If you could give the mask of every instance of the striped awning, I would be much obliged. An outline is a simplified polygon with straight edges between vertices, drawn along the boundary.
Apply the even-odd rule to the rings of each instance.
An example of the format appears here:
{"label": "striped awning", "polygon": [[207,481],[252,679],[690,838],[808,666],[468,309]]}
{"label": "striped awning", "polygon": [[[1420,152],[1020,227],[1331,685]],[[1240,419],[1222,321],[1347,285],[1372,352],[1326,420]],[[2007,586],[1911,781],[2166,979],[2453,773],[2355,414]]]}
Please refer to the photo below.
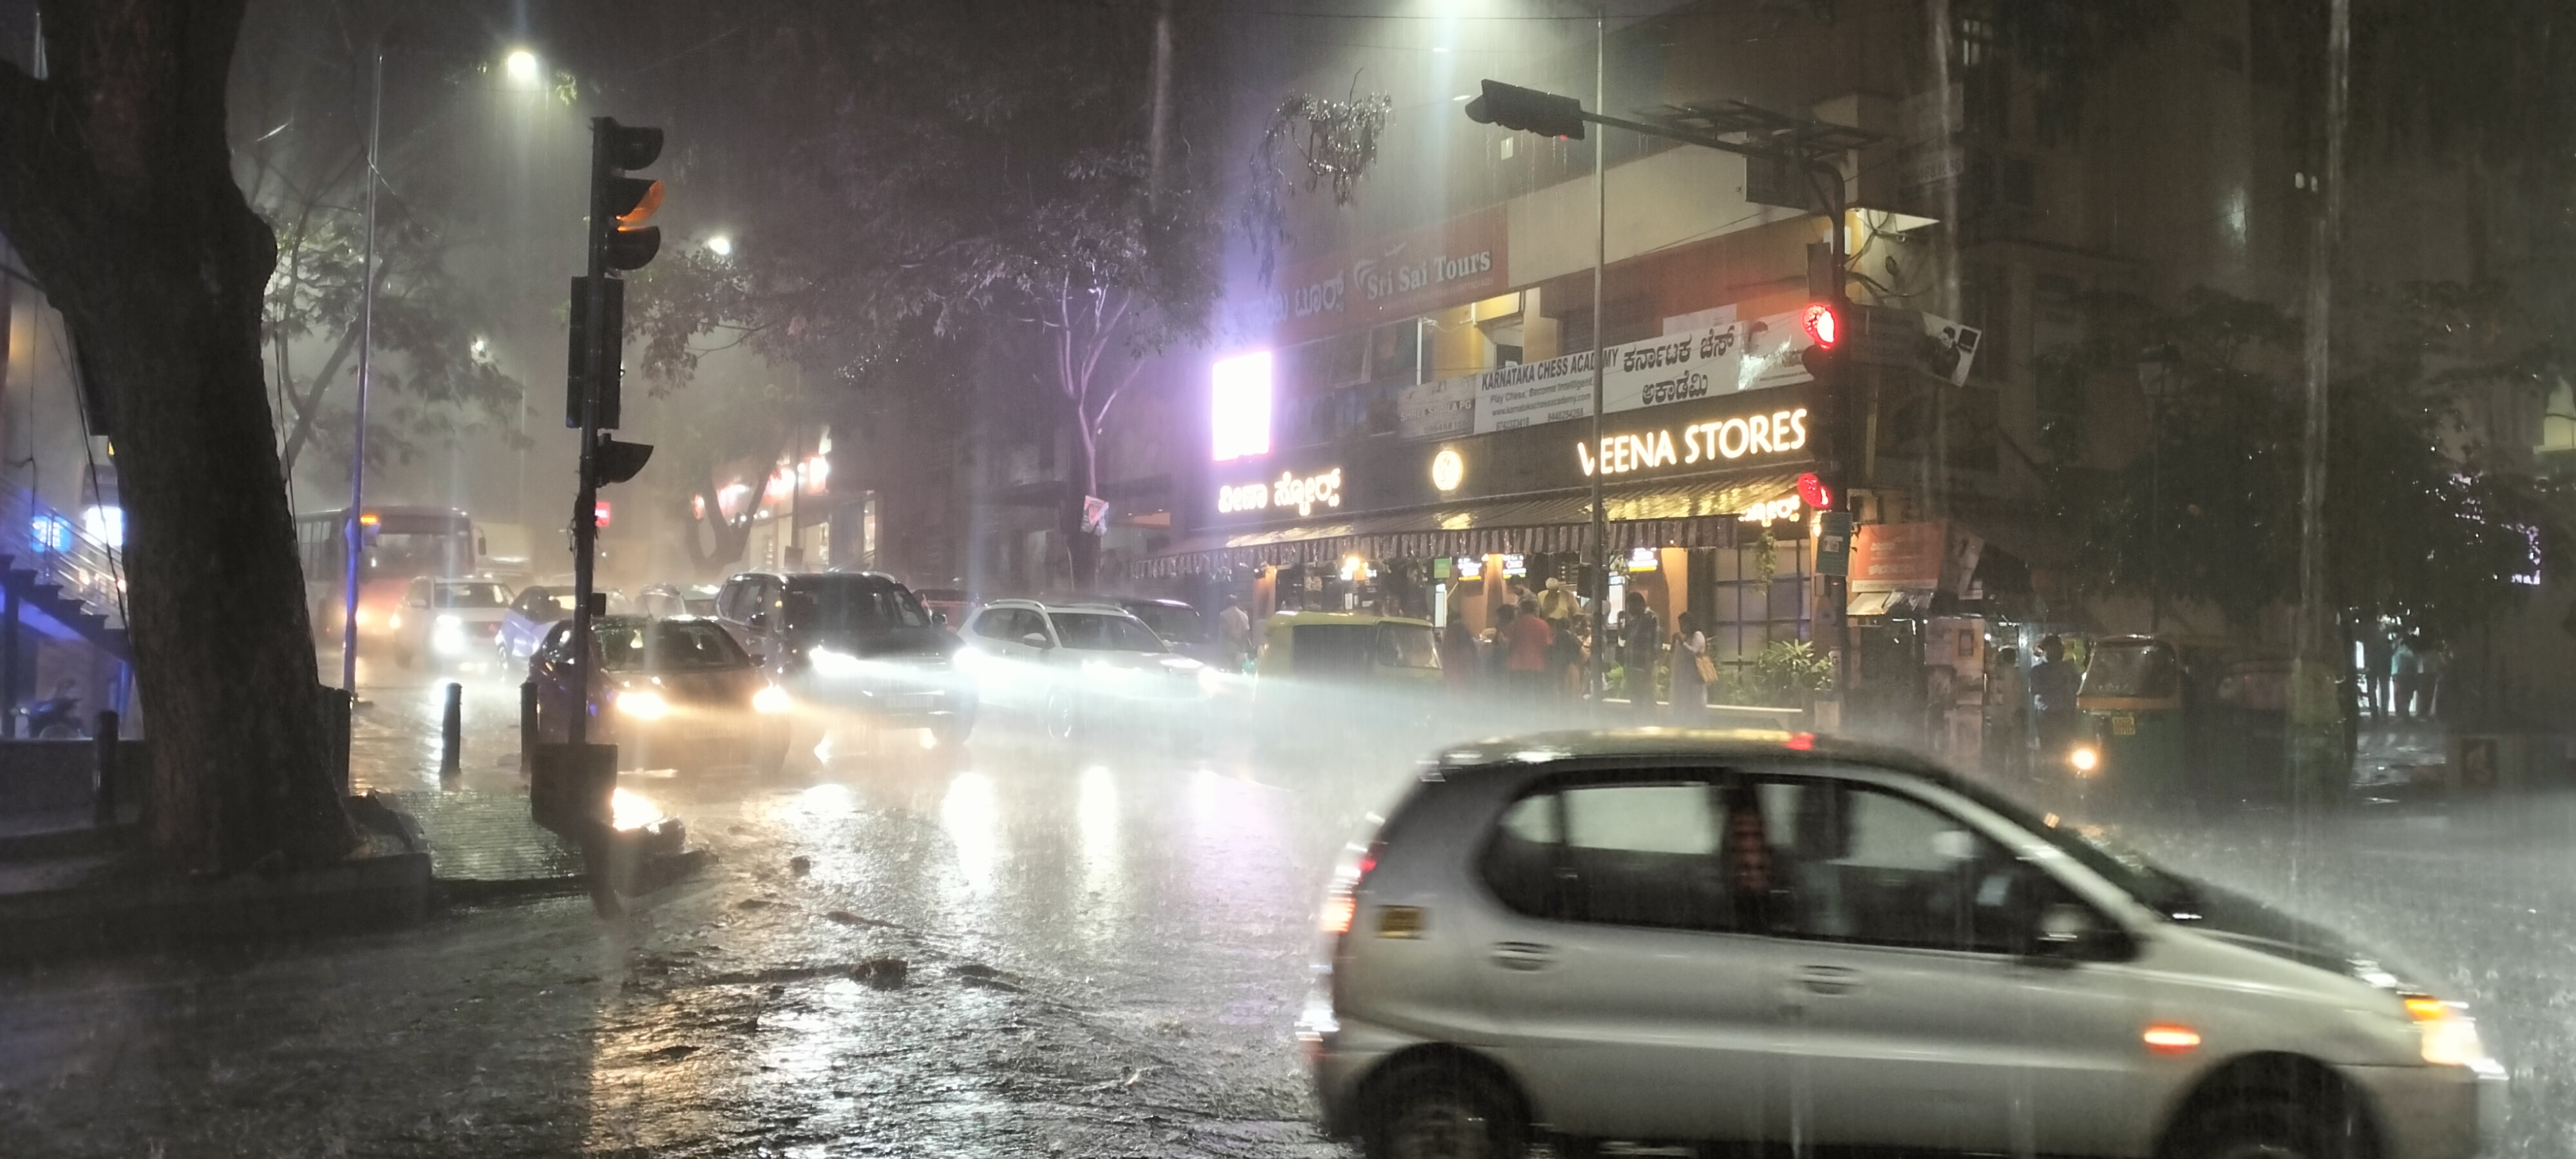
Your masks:
{"label": "striped awning", "polygon": [[[1268,530],[1198,537],[1128,565],[1132,578],[1168,578],[1229,569],[1327,562],[1354,555],[1376,560],[1586,551],[1592,518],[1589,494],[1578,491],[1388,513]],[[1604,495],[1609,550],[1622,552],[1639,547],[1721,547],[1736,544],[1741,511],[1795,493],[1796,472],[1773,472],[1614,491]]]}

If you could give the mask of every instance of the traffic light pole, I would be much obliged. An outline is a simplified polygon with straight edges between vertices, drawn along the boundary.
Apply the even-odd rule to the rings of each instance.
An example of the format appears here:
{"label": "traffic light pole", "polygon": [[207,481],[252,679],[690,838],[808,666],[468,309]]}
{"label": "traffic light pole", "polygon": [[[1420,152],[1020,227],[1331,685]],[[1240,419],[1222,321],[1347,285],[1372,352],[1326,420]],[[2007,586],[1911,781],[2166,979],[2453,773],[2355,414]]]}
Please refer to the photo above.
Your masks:
{"label": "traffic light pole", "polygon": [[575,747],[586,743],[591,669],[592,596],[595,589],[595,546],[597,534],[597,459],[599,394],[605,359],[598,331],[606,321],[606,259],[599,224],[610,209],[600,199],[608,164],[607,147],[608,118],[593,118],[592,201],[586,239],[587,333],[578,337],[584,349],[577,499],[572,523],[576,599],[570,641],[577,708],[569,714],[567,741]]}

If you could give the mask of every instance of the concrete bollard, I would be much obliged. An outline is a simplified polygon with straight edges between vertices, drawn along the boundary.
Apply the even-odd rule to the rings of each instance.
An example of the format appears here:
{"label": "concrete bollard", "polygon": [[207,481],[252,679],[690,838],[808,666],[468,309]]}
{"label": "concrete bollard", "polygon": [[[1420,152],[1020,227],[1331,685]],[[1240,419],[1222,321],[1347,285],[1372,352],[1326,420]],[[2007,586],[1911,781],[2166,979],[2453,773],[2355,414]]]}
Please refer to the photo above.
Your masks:
{"label": "concrete bollard", "polygon": [[444,704],[441,733],[440,779],[444,781],[458,778],[461,768],[461,683],[451,682],[445,686]]}
{"label": "concrete bollard", "polygon": [[119,803],[116,796],[116,775],[119,722],[118,714],[111,710],[102,710],[96,716],[95,744],[97,771],[97,786],[95,798],[94,825],[100,828],[112,827],[118,820]]}

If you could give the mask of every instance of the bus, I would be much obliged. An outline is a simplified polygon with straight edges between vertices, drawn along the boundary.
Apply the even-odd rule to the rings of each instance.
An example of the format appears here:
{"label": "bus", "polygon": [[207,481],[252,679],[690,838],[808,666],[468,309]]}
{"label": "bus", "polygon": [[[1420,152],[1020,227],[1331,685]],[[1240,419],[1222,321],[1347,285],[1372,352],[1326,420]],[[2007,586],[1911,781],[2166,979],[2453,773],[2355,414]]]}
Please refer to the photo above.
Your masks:
{"label": "bus", "polygon": [[[359,517],[363,540],[359,579],[358,622],[362,646],[390,631],[395,609],[408,582],[415,577],[458,577],[473,574],[480,552],[474,525],[466,511],[442,508],[385,506],[364,508]],[[316,639],[339,640],[345,619],[346,539],[347,509],[302,514],[296,517],[298,549]]]}

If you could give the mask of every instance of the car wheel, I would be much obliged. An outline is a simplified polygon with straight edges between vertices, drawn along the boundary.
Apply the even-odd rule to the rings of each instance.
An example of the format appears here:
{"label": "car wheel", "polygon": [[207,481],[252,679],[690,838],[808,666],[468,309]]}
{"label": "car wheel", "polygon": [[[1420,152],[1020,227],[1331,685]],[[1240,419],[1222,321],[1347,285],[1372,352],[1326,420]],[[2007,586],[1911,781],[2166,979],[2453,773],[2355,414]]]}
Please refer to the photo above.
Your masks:
{"label": "car wheel", "polygon": [[1382,1080],[1362,1128],[1364,1154],[1371,1159],[1522,1159],[1527,1149],[1528,1133],[1515,1100],[1495,1082],[1483,1074],[1454,1065],[1418,1064],[1406,1067]]}
{"label": "car wheel", "polygon": [[2365,1152],[2356,1139],[2358,1124],[2349,1124],[2353,1130],[2338,1130],[2332,1100],[2279,1098],[2252,1099],[2216,1108],[2191,1125],[2172,1154],[2178,1159],[2351,1159]]}
{"label": "car wheel", "polygon": [[943,746],[952,746],[964,743],[972,733],[976,721],[971,713],[958,713],[938,720],[933,727],[934,736]]}

